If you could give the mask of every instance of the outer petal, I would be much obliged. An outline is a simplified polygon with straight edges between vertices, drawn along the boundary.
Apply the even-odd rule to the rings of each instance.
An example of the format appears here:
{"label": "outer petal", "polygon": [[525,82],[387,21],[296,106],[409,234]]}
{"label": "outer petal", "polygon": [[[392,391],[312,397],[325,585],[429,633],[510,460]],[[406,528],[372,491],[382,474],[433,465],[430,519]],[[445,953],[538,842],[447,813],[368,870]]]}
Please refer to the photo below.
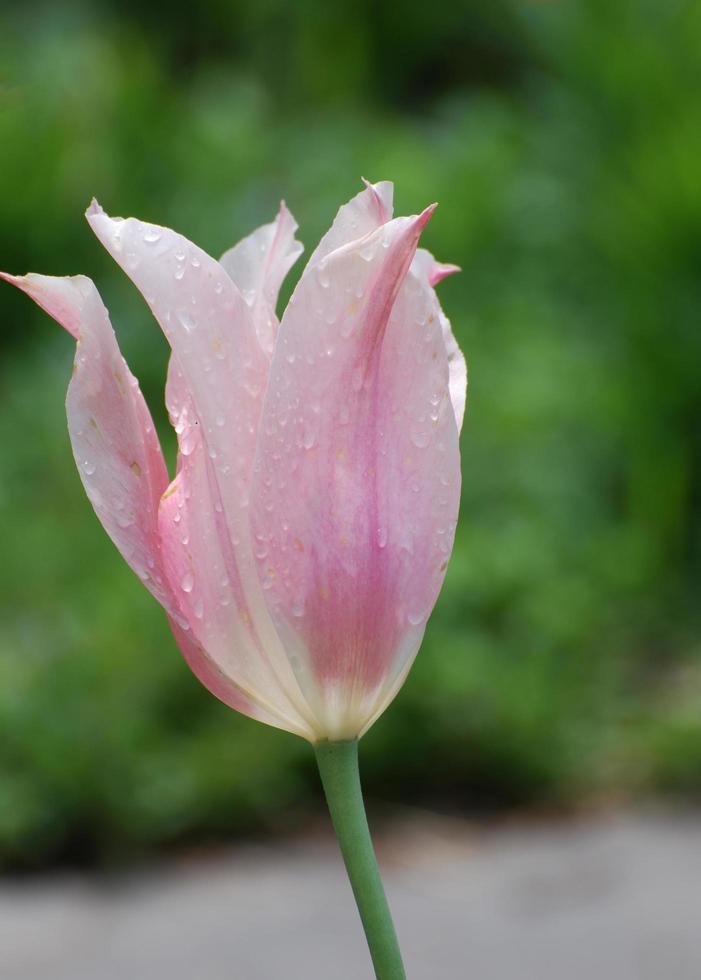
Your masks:
{"label": "outer petal", "polygon": [[61,278],[30,274],[24,277],[0,275],[27,293],[78,341],[73,374],[67,394],[68,427],[79,474],[100,521],[124,558],[165,608],[178,646],[195,675],[220,699],[242,713],[280,727],[280,720],[249,700],[228,678],[224,677],[193,636],[177,593],[172,591],[164,562],[158,526],[159,501],[168,483],[167,472],[150,414],[137,383],[121,354],[105,308],[92,281],[82,276]]}
{"label": "outer petal", "polygon": [[340,208],[331,227],[321,240],[308,262],[308,268],[320,261],[334,250],[373,232],[392,218],[393,208],[393,183],[385,181],[374,184],[364,180],[365,189]]}
{"label": "outer petal", "polygon": [[225,253],[219,262],[239,289],[253,312],[259,340],[263,349],[272,356],[278,325],[276,308],[279,290],[286,275],[303,250],[303,245],[294,238],[298,225],[283,201],[277,216],[272,223],[262,226]]}
{"label": "outer petal", "polygon": [[134,377],[123,359],[106,310],[93,283],[83,276],[59,278],[30,274],[24,277],[2,276],[24,291],[73,335],[77,341],[74,369],[67,396],[68,429],[79,473],[89,498],[102,524],[122,555],[172,617],[180,618],[178,606],[174,604],[160,565],[157,517],[159,500],[168,483],[168,475],[149,411]]}
{"label": "outer petal", "polygon": [[[465,358],[456,341],[450,322],[438,303],[438,315],[448,358],[450,396],[459,432],[462,427],[466,405],[467,369]],[[459,266],[437,262],[429,251],[422,249],[418,249],[411,269],[432,287],[449,275],[462,271]]]}
{"label": "outer petal", "polygon": [[166,396],[169,409],[179,440],[178,474],[160,501],[159,523],[166,574],[191,625],[191,631],[200,648],[192,659],[198,664],[198,677],[206,670],[206,684],[226,703],[246,697],[256,708],[255,717],[265,714],[267,722],[309,738],[310,733],[286,707],[287,699],[264,649],[257,644],[243,596],[235,554],[228,536],[212,461],[207,452],[200,425],[181,370],[173,356],[170,363]]}
{"label": "outer petal", "polygon": [[[222,507],[218,520],[221,553],[226,555],[241,629],[237,635],[241,647],[230,644],[227,664],[218,663],[237,684],[265,702],[277,705],[281,716],[292,720],[296,729],[312,732],[313,720],[269,616],[260,590],[249,527],[248,507],[253,454],[269,363],[259,344],[250,308],[224,269],[206,253],[173,231],[133,219],[111,219],[94,204],[87,217],[97,236],[144,295],[171,346],[183,379],[183,388],[207,458],[210,493],[206,499],[193,499],[192,511],[213,512],[216,506]],[[268,680],[262,687],[262,677],[250,671],[264,667]],[[177,565],[171,553],[169,568]],[[215,658],[219,653],[208,648],[208,653]],[[182,580],[172,582],[182,590]]]}
{"label": "outer petal", "polygon": [[228,676],[224,674],[210,658],[207,652],[199,645],[191,632],[186,632],[175,622],[171,620],[170,625],[183,657],[195,676],[212,694],[228,706],[247,716],[277,728],[283,728],[304,737],[308,737],[305,731],[283,724],[277,714],[269,712],[263,707],[246,696]]}
{"label": "outer petal", "polygon": [[260,433],[252,498],[252,523],[267,552],[261,562],[261,575],[275,623],[297,665],[303,687],[329,737],[351,736],[363,730],[396,690],[422,637],[425,621],[436,598],[451,545],[459,488],[457,432],[448,397],[448,367],[432,289],[413,276],[402,285],[430,210],[419,218],[394,220],[368,236],[334,252],[305,273],[283,318]]}

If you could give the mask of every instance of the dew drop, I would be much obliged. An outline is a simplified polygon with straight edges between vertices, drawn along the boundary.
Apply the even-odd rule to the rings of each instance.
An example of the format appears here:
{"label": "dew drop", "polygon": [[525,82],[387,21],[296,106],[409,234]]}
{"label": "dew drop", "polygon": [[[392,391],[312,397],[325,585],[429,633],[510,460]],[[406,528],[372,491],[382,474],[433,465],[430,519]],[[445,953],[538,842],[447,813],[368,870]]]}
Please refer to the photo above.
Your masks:
{"label": "dew drop", "polygon": [[197,323],[196,319],[188,311],[180,311],[177,315],[180,322],[184,329],[189,333],[190,333],[196,329]]}
{"label": "dew drop", "polygon": [[430,439],[430,433],[423,430],[417,430],[411,433],[411,442],[418,448],[425,448],[429,445]]}
{"label": "dew drop", "polygon": [[144,232],[143,236],[143,240],[145,243],[152,244],[158,242],[162,236],[162,233],[160,229],[153,227],[148,227]]}
{"label": "dew drop", "polygon": [[317,278],[320,286],[325,289],[329,287],[330,283],[330,279],[327,268],[326,262],[322,260],[317,266],[316,269]]}
{"label": "dew drop", "polygon": [[94,474],[96,470],[95,464],[88,460],[83,461],[83,468],[85,473],[89,476]]}
{"label": "dew drop", "polygon": [[316,439],[315,433],[311,427],[306,425],[303,432],[302,443],[304,449],[309,450],[314,446]]}
{"label": "dew drop", "polygon": [[387,543],[387,531],[386,527],[380,526],[377,530],[377,541],[379,548],[384,548]]}
{"label": "dew drop", "polygon": [[193,589],[194,585],[194,577],[191,572],[187,572],[184,576],[181,581],[181,587],[183,592],[187,593],[191,593]]}
{"label": "dew drop", "polygon": [[182,280],[184,276],[185,270],[185,266],[179,266],[174,273],[174,278],[177,280]]}
{"label": "dew drop", "polygon": [[424,614],[420,612],[408,612],[407,619],[410,625],[416,626],[421,624],[426,618]]}

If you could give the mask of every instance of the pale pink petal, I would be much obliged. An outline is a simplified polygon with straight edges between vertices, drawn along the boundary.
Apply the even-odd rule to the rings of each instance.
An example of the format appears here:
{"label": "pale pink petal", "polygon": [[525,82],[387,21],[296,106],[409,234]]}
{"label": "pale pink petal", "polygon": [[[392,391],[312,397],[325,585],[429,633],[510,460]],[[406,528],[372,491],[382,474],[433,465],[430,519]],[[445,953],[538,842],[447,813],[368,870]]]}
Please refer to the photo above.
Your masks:
{"label": "pale pink petal", "polygon": [[30,274],[23,277],[2,276],[30,296],[77,339],[74,369],[67,395],[68,428],[78,470],[88,496],[103,526],[125,559],[171,616],[181,616],[161,569],[157,525],[159,500],[168,483],[168,475],[151,417],[136,380],[123,359],[106,310],[93,283],[83,276],[60,278]]}
{"label": "pale pink petal", "polygon": [[[459,433],[463,423],[466,404],[467,382],[467,367],[465,358],[455,339],[450,322],[438,303],[438,313],[448,358],[450,394]],[[411,268],[419,277],[424,279],[433,287],[448,276],[461,271],[460,266],[437,262],[431,253],[424,249],[418,249]]]}
{"label": "pale pink petal", "polygon": [[393,206],[393,183],[384,181],[373,184],[364,180],[365,189],[340,208],[331,227],[321,240],[308,262],[308,267],[312,266],[336,249],[373,232],[392,218]]}
{"label": "pale pink petal", "polygon": [[294,710],[289,709],[287,692],[282,688],[267,649],[259,642],[251,621],[237,562],[237,549],[229,540],[213,464],[207,452],[200,424],[178,363],[173,355],[169,368],[166,396],[170,415],[179,440],[178,474],[160,501],[159,522],[165,571],[191,627],[191,631],[204,654],[195,650],[192,659],[201,661],[197,674],[218,682],[216,693],[223,701],[221,690],[239,700],[245,696],[249,705],[245,713],[258,717],[264,713],[270,724],[310,737],[310,727],[302,723]]}
{"label": "pale pink petal", "polygon": [[170,626],[183,657],[196,678],[216,697],[226,705],[249,717],[265,723],[273,727],[282,728],[307,739],[310,737],[307,729],[298,728],[292,723],[282,722],[277,713],[271,713],[244,693],[211,659],[208,654],[195,639],[191,632],[186,632],[171,619]]}
{"label": "pale pink petal", "polygon": [[291,655],[297,659],[305,691],[330,738],[355,735],[397,686],[417,648],[441,583],[452,540],[459,488],[457,431],[448,393],[448,366],[433,290],[413,275],[404,280],[430,209],[419,218],[394,220],[362,239],[335,251],[306,271],[282,320],[261,427],[251,505],[253,527],[266,542],[260,570],[273,618]]}
{"label": "pale pink petal", "polygon": [[283,201],[277,216],[272,223],[262,226],[224,253],[219,262],[239,289],[252,310],[260,343],[265,351],[272,355],[278,325],[276,307],[280,288],[285,277],[303,250],[303,245],[294,238],[298,225]]}
{"label": "pale pink petal", "polygon": [[[270,361],[258,342],[252,313],[235,284],[216,260],[172,230],[133,219],[112,219],[94,203],[87,216],[94,232],[142,293],[170,343],[186,395],[179,401],[189,409],[207,460],[209,497],[193,501],[192,511],[220,506],[221,551],[227,555],[239,624],[240,646],[229,642],[227,667],[238,671],[231,675],[237,684],[273,704],[300,729],[311,727],[310,712],[265,606],[256,569],[248,513],[251,474],[256,436]],[[177,539],[164,539],[163,550],[177,544]],[[252,650],[265,651],[264,659],[255,660]],[[207,649],[208,654],[219,661],[219,650]],[[256,687],[265,674],[269,679],[265,687]]]}

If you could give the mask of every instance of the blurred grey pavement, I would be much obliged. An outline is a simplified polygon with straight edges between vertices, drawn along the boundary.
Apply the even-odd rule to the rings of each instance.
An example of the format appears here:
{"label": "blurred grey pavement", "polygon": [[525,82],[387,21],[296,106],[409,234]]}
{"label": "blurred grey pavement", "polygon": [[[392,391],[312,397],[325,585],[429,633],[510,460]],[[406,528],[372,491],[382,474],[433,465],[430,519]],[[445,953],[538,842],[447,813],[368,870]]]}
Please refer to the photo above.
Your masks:
{"label": "blurred grey pavement", "polygon": [[[651,812],[600,815],[568,821],[514,823],[486,829],[425,815],[401,821],[392,835],[380,835],[379,848],[410,980],[697,980],[701,975],[701,815]],[[323,835],[264,846],[244,846],[110,877],[76,873],[0,881],[0,979],[12,980],[370,980],[372,972],[352,899],[333,840]]]}

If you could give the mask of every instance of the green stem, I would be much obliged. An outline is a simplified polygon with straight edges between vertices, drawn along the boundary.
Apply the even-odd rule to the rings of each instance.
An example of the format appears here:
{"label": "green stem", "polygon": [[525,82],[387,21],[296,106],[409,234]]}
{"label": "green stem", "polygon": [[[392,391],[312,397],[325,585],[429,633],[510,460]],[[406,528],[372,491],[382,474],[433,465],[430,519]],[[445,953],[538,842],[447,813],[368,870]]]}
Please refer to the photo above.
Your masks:
{"label": "green stem", "polygon": [[322,742],[315,746],[316,757],[331,817],[364,929],[373,963],[377,980],[405,980],[405,973],[394,927],[379,871],[365,813],[358,767],[358,740]]}

